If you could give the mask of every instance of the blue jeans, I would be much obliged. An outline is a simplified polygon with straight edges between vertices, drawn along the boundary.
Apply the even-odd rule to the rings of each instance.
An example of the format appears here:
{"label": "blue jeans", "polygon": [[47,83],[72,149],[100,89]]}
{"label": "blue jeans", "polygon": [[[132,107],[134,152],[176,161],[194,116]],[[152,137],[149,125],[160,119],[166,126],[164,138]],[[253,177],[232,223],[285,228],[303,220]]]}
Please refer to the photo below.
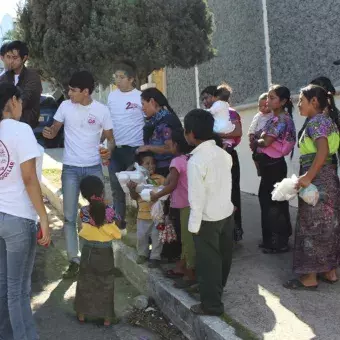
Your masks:
{"label": "blue jeans", "polygon": [[102,168],[101,164],[88,167],[79,167],[67,165],[63,165],[62,176],[63,207],[64,215],[64,230],[66,241],[67,252],[69,261],[72,262],[80,263],[80,257],[79,240],[77,228],[78,205],[79,201],[80,185],[81,180],[87,176],[92,175],[96,176],[103,180]]}
{"label": "blue jeans", "polygon": [[35,221],[3,213],[0,213],[0,340],[35,340],[39,339],[36,330],[34,322],[30,303],[31,285],[31,277],[34,263],[36,248],[36,226]]}
{"label": "blue jeans", "polygon": [[113,200],[113,204],[115,208],[117,213],[121,216],[122,221],[125,222],[126,210],[126,198],[125,194],[120,185],[116,175],[114,175],[118,172],[125,171],[129,167],[134,164],[136,157],[136,151],[137,147],[123,146],[125,147],[117,147],[112,153],[109,168],[110,183],[111,187]]}

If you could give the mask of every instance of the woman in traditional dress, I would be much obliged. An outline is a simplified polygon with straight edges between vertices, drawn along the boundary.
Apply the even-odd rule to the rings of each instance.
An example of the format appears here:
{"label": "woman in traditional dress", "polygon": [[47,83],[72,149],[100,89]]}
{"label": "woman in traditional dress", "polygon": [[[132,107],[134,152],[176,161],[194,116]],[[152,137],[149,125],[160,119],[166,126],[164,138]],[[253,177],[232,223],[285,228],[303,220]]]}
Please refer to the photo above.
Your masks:
{"label": "woman in traditional dress", "polygon": [[290,219],[289,206],[287,201],[280,202],[272,200],[271,196],[275,183],[282,181],[287,175],[287,165],[284,157],[290,154],[294,147],[296,140],[296,131],[292,116],[293,105],[290,96],[290,92],[288,88],[280,85],[274,85],[269,89],[268,96],[268,106],[273,111],[273,116],[267,123],[264,128],[255,134],[255,138],[250,145],[251,149],[257,153],[257,160],[259,163],[261,175],[261,181],[259,189],[259,198],[261,209],[261,219],[263,240],[259,247],[263,249],[263,253],[270,254],[282,253],[288,251],[288,240],[292,233],[292,228]]}
{"label": "woman in traditional dress", "polygon": [[329,113],[335,110],[329,103],[334,103],[331,94],[321,87],[314,85],[310,85],[301,90],[299,105],[300,114],[309,119],[299,141],[301,157],[300,156],[301,171],[298,186],[306,189],[311,183],[317,187],[320,196],[318,202],[315,206],[309,205],[299,197],[297,224],[295,234],[295,242],[293,268],[294,272],[299,275],[298,279],[290,280],[283,285],[289,289],[300,289],[315,290],[318,285],[318,278],[328,283],[334,283],[338,281],[336,271],[339,261],[340,230],[339,219],[340,199],[339,180],[337,174],[336,166],[332,160],[333,156],[337,153],[339,146],[339,133],[336,123],[336,118],[324,113],[326,108]]}

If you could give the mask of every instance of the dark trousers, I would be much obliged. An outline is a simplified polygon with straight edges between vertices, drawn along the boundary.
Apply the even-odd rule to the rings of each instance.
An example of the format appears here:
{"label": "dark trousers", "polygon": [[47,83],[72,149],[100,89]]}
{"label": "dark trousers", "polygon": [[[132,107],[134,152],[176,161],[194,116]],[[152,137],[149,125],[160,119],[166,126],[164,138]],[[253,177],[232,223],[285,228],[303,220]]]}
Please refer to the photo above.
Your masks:
{"label": "dark trousers", "polygon": [[236,209],[234,213],[235,228],[234,229],[234,241],[236,242],[241,241],[243,237],[243,233],[241,213],[241,201],[240,178],[240,167],[238,155],[236,150],[232,149],[225,149],[231,155],[233,163],[231,171],[232,179],[232,185],[231,200]]}
{"label": "dark trousers", "polygon": [[129,167],[134,164],[135,160],[136,154],[135,154],[137,147],[123,146],[125,147],[116,148],[112,153],[109,168],[109,174],[113,200],[113,204],[117,212],[121,217],[122,221],[125,221],[126,209],[126,196],[123,190],[120,185],[116,175],[117,172],[125,171]]}
{"label": "dark trousers", "polygon": [[226,284],[232,261],[233,236],[234,224],[234,217],[233,215],[225,219],[213,222],[202,221],[200,230],[198,234],[193,236],[196,250],[196,272],[199,284],[201,301],[204,311],[215,313],[224,313],[224,307],[222,300],[223,289]]}
{"label": "dark trousers", "polygon": [[287,166],[284,158],[278,159],[272,159],[267,156],[263,155],[260,161],[261,179],[259,190],[259,199],[261,210],[261,219],[263,243],[266,248],[277,250],[287,247],[289,238],[292,233],[292,226],[290,220],[289,205],[288,201],[273,201],[271,197],[271,192],[273,191],[275,183],[281,182],[287,175]]}

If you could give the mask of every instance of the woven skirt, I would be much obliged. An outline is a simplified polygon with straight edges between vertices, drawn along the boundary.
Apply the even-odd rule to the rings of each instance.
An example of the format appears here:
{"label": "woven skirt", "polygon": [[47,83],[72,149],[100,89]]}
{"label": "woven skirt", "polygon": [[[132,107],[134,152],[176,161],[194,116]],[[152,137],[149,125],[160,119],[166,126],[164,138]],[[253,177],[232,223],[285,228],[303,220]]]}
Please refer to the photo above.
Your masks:
{"label": "woven skirt", "polygon": [[114,257],[112,247],[108,248],[99,248],[87,245],[83,246],[80,265],[80,270],[77,283],[76,294],[74,308],[77,313],[96,318],[110,318],[115,316],[114,311]]}

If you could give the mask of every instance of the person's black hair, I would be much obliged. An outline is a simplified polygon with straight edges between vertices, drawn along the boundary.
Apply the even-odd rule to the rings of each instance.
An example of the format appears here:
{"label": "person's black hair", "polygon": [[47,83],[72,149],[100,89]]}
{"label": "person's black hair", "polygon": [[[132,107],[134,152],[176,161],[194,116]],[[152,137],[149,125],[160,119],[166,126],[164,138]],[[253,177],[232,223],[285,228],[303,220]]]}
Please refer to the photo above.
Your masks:
{"label": "person's black hair", "polygon": [[95,87],[95,82],[93,77],[91,73],[87,71],[83,71],[75,72],[72,76],[69,82],[69,86],[73,88],[78,88],[82,91],[86,89],[90,90],[89,91],[89,94],[93,94],[92,93]]}
{"label": "person's black hair", "polygon": [[81,180],[80,185],[80,190],[82,195],[89,203],[89,213],[98,228],[105,223],[106,211],[106,205],[103,200],[104,192],[104,185],[102,181],[99,177],[95,176],[88,176]]}
{"label": "person's black hair", "polygon": [[18,40],[16,40],[11,42],[7,45],[6,52],[10,51],[17,50],[21,58],[22,59],[29,54],[29,51],[28,47],[26,43]]}
{"label": "person's black hair", "polygon": [[3,118],[3,113],[6,106],[6,105],[11,98],[15,96],[18,99],[20,99],[22,94],[19,88],[13,84],[9,83],[1,83],[0,86],[0,122]]}
{"label": "person's black hair", "polygon": [[333,115],[336,110],[333,95],[331,92],[327,92],[327,90],[320,86],[311,84],[306,87],[302,89],[301,88],[301,92],[306,99],[310,102],[314,97],[317,98],[319,104],[319,108],[320,112],[323,112],[326,108],[328,109],[328,113],[330,117],[337,126],[338,126],[338,115]]}
{"label": "person's black hair", "polygon": [[172,113],[176,115],[174,111],[169,104],[167,99],[161,91],[154,87],[151,87],[142,91],[141,96],[142,99],[148,102],[152,99],[161,107],[166,109]]}
{"label": "person's black hair", "polygon": [[144,158],[148,157],[152,157],[154,160],[154,154],[151,152],[141,152],[136,155],[136,160],[139,165],[142,165],[144,160]]}
{"label": "person's black hair", "polygon": [[171,132],[171,139],[173,143],[176,143],[178,152],[181,154],[186,154],[190,153],[193,149],[193,147],[188,144],[185,138],[183,129],[176,129]]}
{"label": "person's black hair", "polygon": [[310,84],[317,85],[323,87],[326,91],[331,93],[334,96],[336,93],[335,87],[333,85],[330,79],[326,77],[322,76],[319,77],[314,79],[310,82]]}
{"label": "person's black hair", "polygon": [[219,100],[227,102],[229,102],[230,96],[232,92],[232,88],[226,83],[222,83],[222,84],[218,86],[213,96],[219,98]]}
{"label": "person's black hair", "polygon": [[292,119],[293,118],[292,113],[293,113],[293,109],[294,107],[291,99],[291,95],[290,91],[287,87],[280,85],[272,85],[269,89],[269,91],[267,92],[274,91],[276,95],[280,98],[281,101],[286,100],[285,105],[284,103],[283,109],[287,110],[287,111]]}
{"label": "person's black hair", "polygon": [[209,95],[213,96],[217,90],[217,86],[215,85],[211,85],[205,88],[205,89],[201,91],[201,96],[205,94],[209,94]]}
{"label": "person's black hair", "polygon": [[0,54],[3,58],[7,52],[7,48],[10,43],[10,41],[6,41],[8,42],[4,42],[1,46],[0,50]]}
{"label": "person's black hair", "polygon": [[128,78],[132,78],[136,79],[137,73],[137,68],[135,63],[129,60],[122,60],[117,62],[116,62],[114,66],[114,71],[123,71],[126,75]]}
{"label": "person's black hair", "polygon": [[202,109],[194,109],[187,114],[184,119],[184,128],[186,134],[192,132],[196,140],[197,139],[203,141],[214,139],[214,134],[213,130],[214,124],[214,119],[210,112]]}

